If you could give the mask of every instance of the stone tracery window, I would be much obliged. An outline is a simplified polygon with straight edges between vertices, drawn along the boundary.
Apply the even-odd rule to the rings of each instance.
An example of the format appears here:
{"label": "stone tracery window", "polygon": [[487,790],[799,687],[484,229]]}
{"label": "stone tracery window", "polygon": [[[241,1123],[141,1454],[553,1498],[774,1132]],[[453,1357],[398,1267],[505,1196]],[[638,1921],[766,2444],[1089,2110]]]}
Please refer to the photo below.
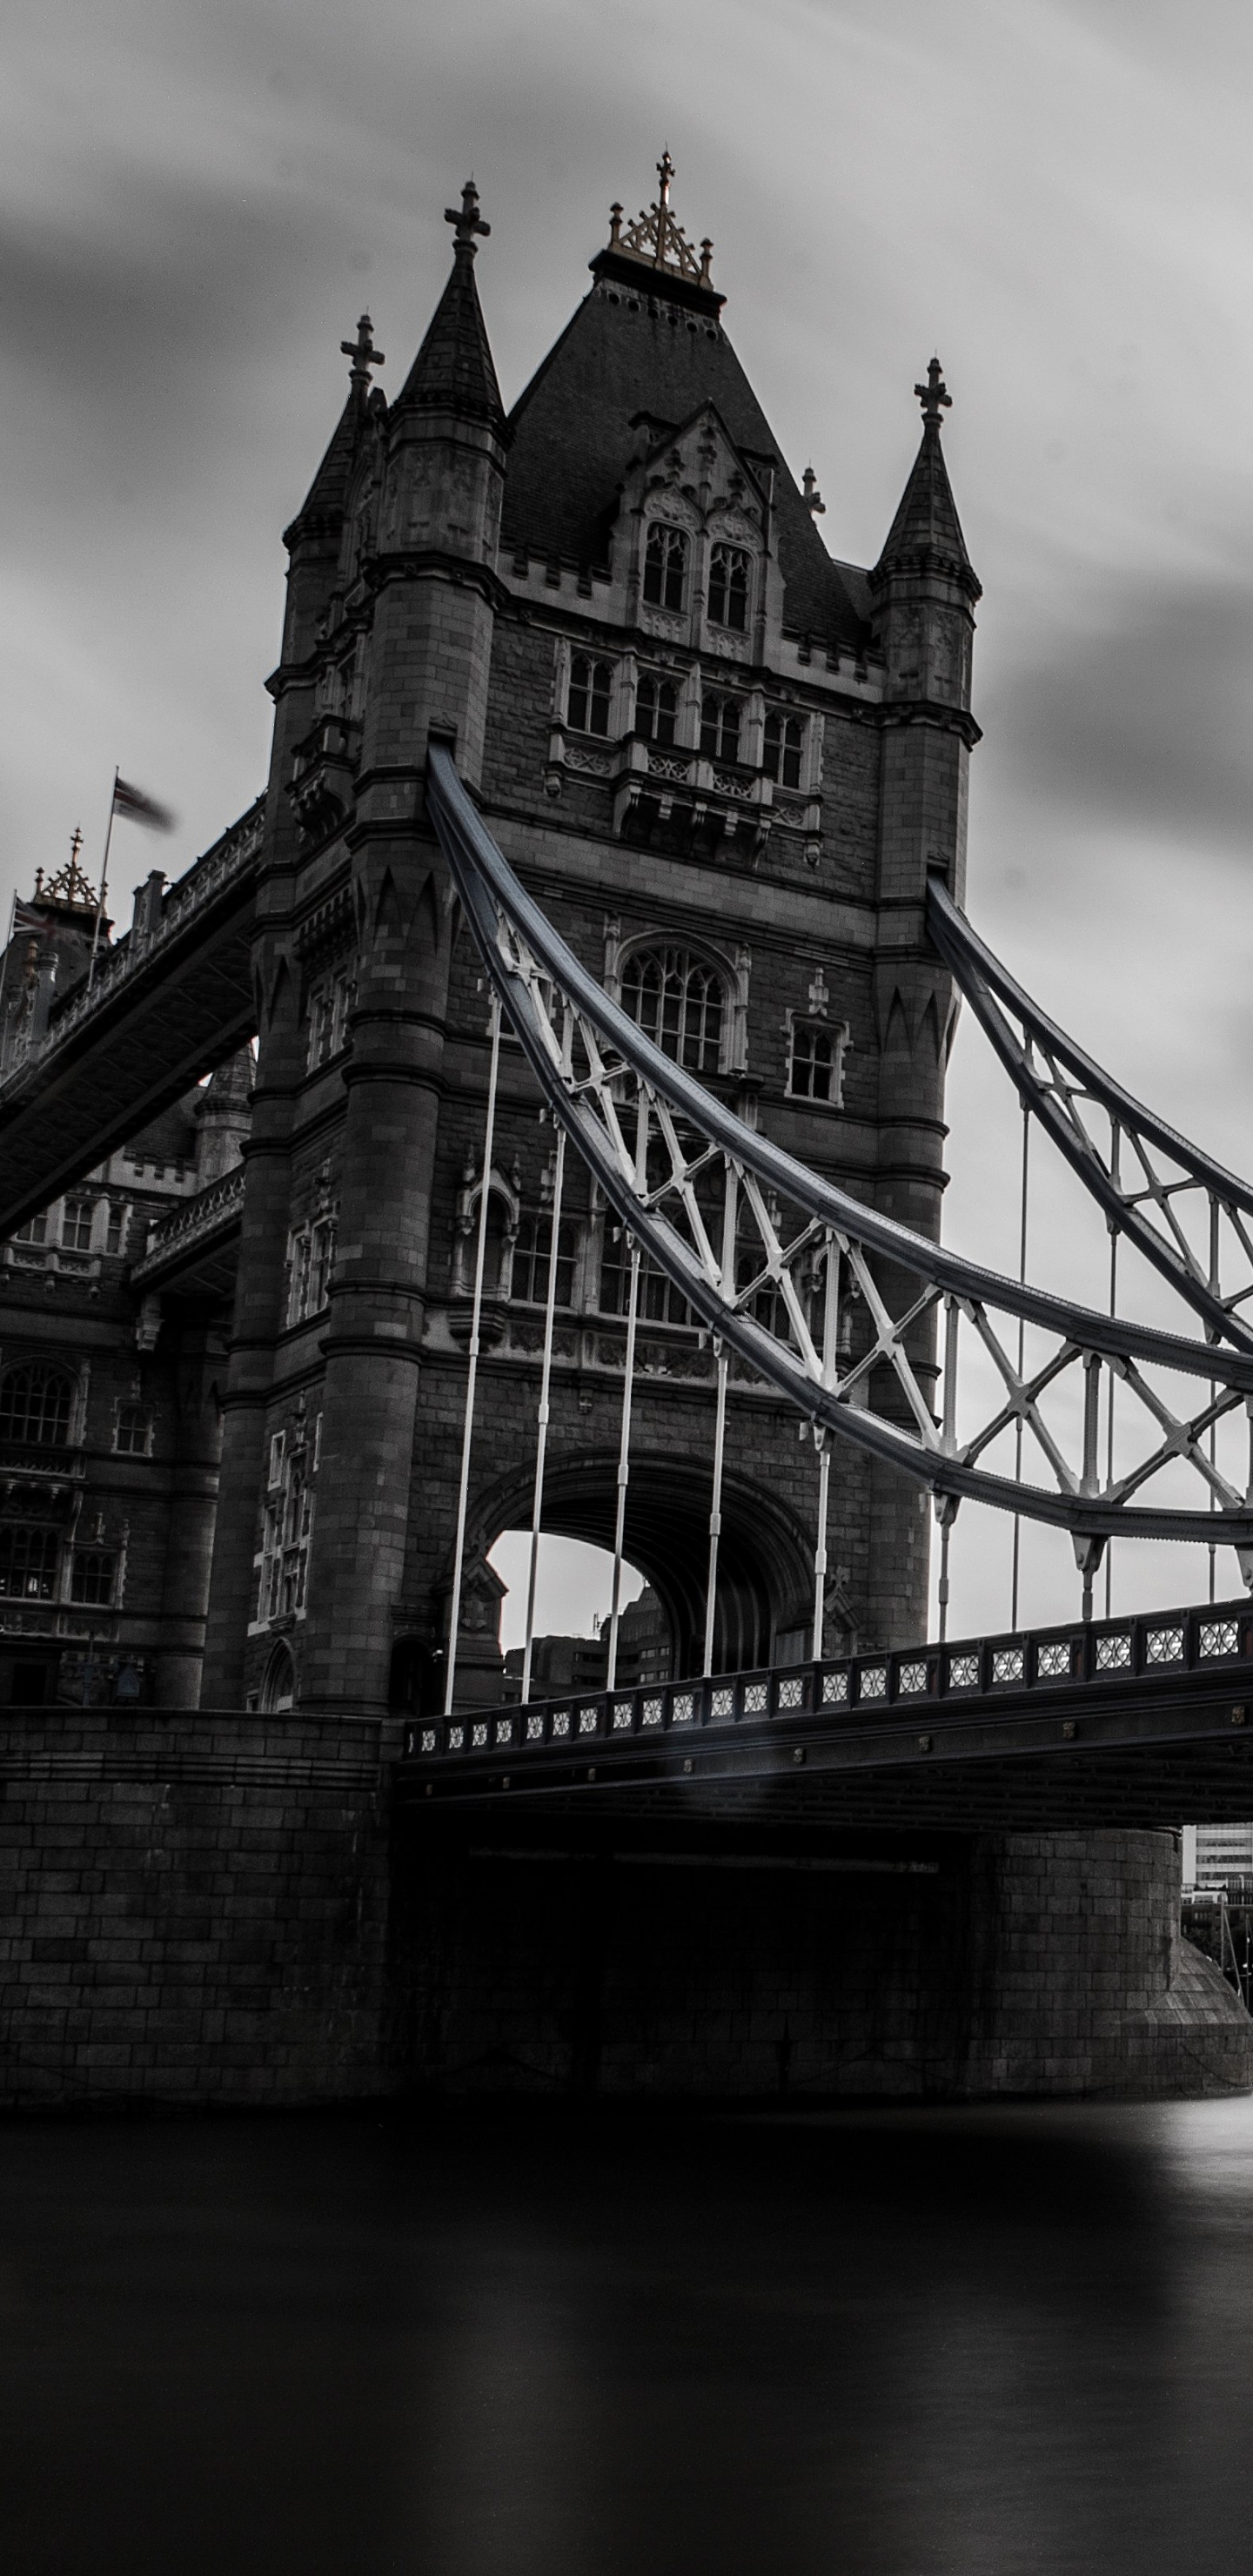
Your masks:
{"label": "stone tracery window", "polygon": [[671,946],[636,950],[627,959],[622,972],[621,1005],[650,1039],[690,1072],[715,1073],[721,1065],[727,1001],[723,978],[710,963],[685,948]]}
{"label": "stone tracery window", "polygon": [[662,749],[673,747],[675,742],[677,711],[677,694],[674,685],[655,674],[645,673],[638,681],[636,700],[636,732]]}
{"label": "stone tracery window", "polygon": [[68,1442],[72,1396],[72,1382],[64,1372],[53,1365],[35,1361],[12,1369],[0,1385],[0,1440],[42,1445],[64,1446]]}
{"label": "stone tracery window", "polygon": [[571,729],[606,737],[610,729],[612,666],[605,661],[577,653],[571,661],[567,698],[567,721]]}
{"label": "stone tracery window", "polygon": [[61,1233],[62,1248],[87,1252],[91,1247],[95,1201],[85,1196],[70,1196],[63,1203]]}
{"label": "stone tracery window", "polygon": [[356,966],[345,966],[323,979],[312,988],[309,998],[309,1040],[307,1068],[311,1072],[341,1052],[349,1042],[349,1016],[356,997]]}
{"label": "stone tracery window", "polygon": [[53,1527],[0,1524],[0,1598],[51,1601],[57,1597],[59,1567],[59,1535]]}
{"label": "stone tracery window", "polygon": [[117,1411],[113,1446],[117,1454],[145,1456],[150,1454],[152,1439],[152,1416],[140,1403],[120,1404]]}
{"label": "stone tracery window", "polygon": [[774,712],[767,716],[764,735],[763,768],[766,775],[777,783],[790,788],[800,788],[803,737],[801,719]]}
{"label": "stone tracery window", "polygon": [[95,1548],[77,1548],[73,1551],[70,1591],[71,1601],[81,1605],[99,1607],[109,1606],[113,1603],[116,1578],[116,1556],[112,1551]]}
{"label": "stone tracery window", "polygon": [[[641,1323],[689,1326],[694,1322],[691,1308],[676,1285],[646,1255],[641,1258],[637,1313]],[[607,1221],[601,1257],[598,1307],[605,1315],[627,1315],[629,1305],[631,1249],[625,1230],[611,1218]]]}
{"label": "stone tracery window", "polygon": [[848,1039],[847,1024],[831,1026],[813,1018],[792,1018],[789,1031],[787,1091],[792,1098],[823,1102],[838,1108],[843,1105],[844,1057]]}
{"label": "stone tracery window", "polygon": [[700,744],[702,757],[733,763],[738,762],[740,755],[741,704],[737,698],[706,692],[702,698]]}
{"label": "stone tracery window", "polygon": [[[514,1303],[544,1306],[548,1300],[552,1257],[552,1216],[525,1210],[520,1216],[512,1257],[510,1296]],[[569,1309],[573,1304],[574,1274],[578,1231],[573,1221],[564,1219],[559,1227],[556,1260],[555,1305],[560,1309]]]}
{"label": "stone tracery window", "polygon": [[743,633],[747,627],[749,587],[750,557],[744,550],[725,543],[716,543],[711,550],[708,598],[708,615],[710,622]]}
{"label": "stone tracery window", "polygon": [[648,526],[645,549],[643,594],[645,602],[678,612],[684,607],[688,556],[688,538],[683,530],[655,519]]}
{"label": "stone tracery window", "polygon": [[287,1323],[290,1327],[320,1312],[328,1305],[336,1242],[337,1211],[333,1210],[322,1218],[293,1232],[289,1248]]}

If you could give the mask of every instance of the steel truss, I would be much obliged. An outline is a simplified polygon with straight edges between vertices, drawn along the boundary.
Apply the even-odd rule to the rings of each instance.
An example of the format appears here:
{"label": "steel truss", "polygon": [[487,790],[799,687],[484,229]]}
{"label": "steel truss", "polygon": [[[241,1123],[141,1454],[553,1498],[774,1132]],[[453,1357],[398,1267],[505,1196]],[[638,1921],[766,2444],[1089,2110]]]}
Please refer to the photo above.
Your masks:
{"label": "steel truss", "polygon": [[928,887],[928,928],[933,941],[1015,1085],[1025,1108],[1034,1115],[1102,1208],[1112,1230],[1134,1245],[1202,1319],[1209,1335],[1253,1353],[1253,1323],[1237,1311],[1253,1296],[1253,1191],[1126,1093],[1037,1006],[985,945],[937,875]]}
{"label": "steel truss", "polygon": [[[1102,1199],[1119,1223],[1151,1235],[1158,1264],[1226,1341],[1197,1341],[1094,1312],[966,1261],[865,1206],[750,1129],[604,994],[519,882],[465,790],[448,749],[431,750],[428,806],[493,986],[548,1102],[640,1257],[675,1285],[697,1324],[808,1419],[821,1443],[829,1432],[906,1471],[932,1492],[943,1523],[966,1498],[1067,1530],[1087,1573],[1112,1535],[1232,1544],[1253,1581],[1253,1460],[1242,1492],[1216,1464],[1209,1435],[1218,1420],[1244,1407],[1253,1440],[1253,1332],[1192,1269],[1170,1234],[1171,1184],[1149,1192],[1166,1234],[1106,1175]],[[1194,1182],[1253,1219],[1253,1195],[1139,1110],[1037,1015],[1057,1065],[1090,1073],[1119,1104],[1120,1130],[1189,1160]],[[960,1349],[971,1335],[991,1364],[999,1391],[973,1429],[957,1420]],[[1101,1478],[1102,1382],[1118,1381],[1123,1454],[1138,1424],[1134,1463]],[[1154,1479],[1181,1466],[1197,1481],[1195,1505],[1137,1499]],[[1010,1476],[980,1464],[994,1441],[1022,1426],[1025,1471]],[[1050,1128],[1067,1123],[1060,1093],[1039,1106]],[[937,1325],[943,1353],[940,1411],[932,1409]],[[1020,1324],[1033,1335],[1029,1363],[1018,1359]]]}

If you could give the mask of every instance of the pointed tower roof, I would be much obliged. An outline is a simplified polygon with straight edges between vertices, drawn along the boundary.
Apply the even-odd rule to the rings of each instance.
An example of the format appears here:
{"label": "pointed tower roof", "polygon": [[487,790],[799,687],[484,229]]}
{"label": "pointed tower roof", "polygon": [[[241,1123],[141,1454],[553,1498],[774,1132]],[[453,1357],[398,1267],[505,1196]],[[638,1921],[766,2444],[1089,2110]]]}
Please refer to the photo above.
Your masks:
{"label": "pointed tower roof", "polygon": [[503,509],[505,543],[541,556],[597,566],[606,563],[625,476],[636,451],[640,417],[672,430],[711,403],[758,480],[773,484],[773,516],[788,628],[860,649],[869,636],[872,606],[863,569],[839,563],[826,551],[806,498],[784,464],[780,447],[720,321],[723,298],[709,283],[711,244],[693,249],[679,228],[668,194],[673,167],[663,155],[658,199],[649,212],[624,229],[619,204],[610,209],[610,242],[590,263],[595,283],[517,401],[509,420],[510,454]]}
{"label": "pointed tower roof", "polygon": [[[365,312],[359,319],[356,342],[341,342],[341,352],[350,358],[350,395],[300,511],[284,534],[289,549],[300,537],[334,533],[341,521],[362,432],[370,406],[370,367],[385,364],[384,354],[373,346],[371,317]],[[383,403],[381,391],[374,400]]]}
{"label": "pointed tower roof", "polygon": [[942,411],[952,406],[937,356],[928,365],[926,384],[917,384],[914,390],[922,405],[924,437],[871,581],[907,565],[942,570],[977,599],[982,589],[971,566],[942,451],[941,441]]}
{"label": "pointed tower roof", "polygon": [[455,229],[453,269],[393,414],[416,408],[450,411],[463,418],[482,420],[503,431],[504,411],[474,277],[475,235],[488,235],[491,227],[480,217],[477,191],[472,178],[463,188],[461,209],[446,209],[445,218]]}
{"label": "pointed tower roof", "polygon": [[361,423],[360,409],[355,389],[351,393],[300,510],[284,534],[289,549],[300,537],[332,531],[340,522],[354,462]]}

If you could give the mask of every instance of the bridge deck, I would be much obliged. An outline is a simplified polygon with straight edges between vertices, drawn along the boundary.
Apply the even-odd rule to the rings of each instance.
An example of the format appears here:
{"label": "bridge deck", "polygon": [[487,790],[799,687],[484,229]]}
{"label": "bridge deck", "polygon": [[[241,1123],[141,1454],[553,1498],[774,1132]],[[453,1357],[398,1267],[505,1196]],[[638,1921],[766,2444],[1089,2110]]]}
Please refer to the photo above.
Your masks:
{"label": "bridge deck", "polygon": [[1188,1816],[1233,1817],[1253,1812],[1253,1607],[1243,1601],[1099,1623],[619,1691],[417,1721],[407,1731],[399,1781],[403,1798],[447,1808],[498,1806],[670,1809],[928,1825],[1176,1825]]}

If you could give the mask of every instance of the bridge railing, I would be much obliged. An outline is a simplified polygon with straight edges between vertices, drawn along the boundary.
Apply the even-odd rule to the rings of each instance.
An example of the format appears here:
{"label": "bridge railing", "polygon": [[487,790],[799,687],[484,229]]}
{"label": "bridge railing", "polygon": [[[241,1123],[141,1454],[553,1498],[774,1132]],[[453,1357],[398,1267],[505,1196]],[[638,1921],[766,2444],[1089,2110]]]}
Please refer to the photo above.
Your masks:
{"label": "bridge railing", "polygon": [[1002,1698],[1151,1675],[1170,1676],[1253,1661],[1253,1608],[1244,1600],[1044,1630],[863,1654],[801,1665],[604,1691],[571,1692],[554,1699],[419,1719],[405,1729],[404,1755],[418,1762],[461,1760],[520,1763],[547,1750],[585,1752],[638,1739],[688,1741],[705,1729],[761,1728],[813,1717],[843,1723],[878,1719],[892,1709],[914,1724],[930,1705]]}

